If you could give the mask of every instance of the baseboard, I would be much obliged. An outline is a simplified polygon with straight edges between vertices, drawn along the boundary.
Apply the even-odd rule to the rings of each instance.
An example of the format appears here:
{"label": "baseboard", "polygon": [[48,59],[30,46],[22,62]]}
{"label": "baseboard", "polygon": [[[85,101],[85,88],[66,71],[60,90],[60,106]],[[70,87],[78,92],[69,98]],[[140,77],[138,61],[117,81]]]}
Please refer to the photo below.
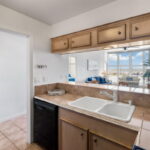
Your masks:
{"label": "baseboard", "polygon": [[6,121],[13,119],[22,115],[24,115],[28,112],[25,111],[15,114],[12,115],[4,118],[5,119],[0,119],[0,123]]}

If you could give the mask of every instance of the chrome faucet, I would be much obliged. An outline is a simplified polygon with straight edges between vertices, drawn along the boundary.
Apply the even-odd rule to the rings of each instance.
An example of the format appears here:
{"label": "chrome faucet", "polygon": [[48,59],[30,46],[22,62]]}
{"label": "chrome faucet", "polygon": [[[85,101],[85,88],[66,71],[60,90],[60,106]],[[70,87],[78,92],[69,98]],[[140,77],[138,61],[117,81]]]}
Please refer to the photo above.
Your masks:
{"label": "chrome faucet", "polygon": [[132,104],[132,100],[129,100],[128,103],[131,107]]}
{"label": "chrome faucet", "polygon": [[114,102],[117,102],[118,100],[118,91],[114,90],[113,93],[114,94],[111,94],[106,91],[100,91],[100,94],[104,95],[113,99]]}

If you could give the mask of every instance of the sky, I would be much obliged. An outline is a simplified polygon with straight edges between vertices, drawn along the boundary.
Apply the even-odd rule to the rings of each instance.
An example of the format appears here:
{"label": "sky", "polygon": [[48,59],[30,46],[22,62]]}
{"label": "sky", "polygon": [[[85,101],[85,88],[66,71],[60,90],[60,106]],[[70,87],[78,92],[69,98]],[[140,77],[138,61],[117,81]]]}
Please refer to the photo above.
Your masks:
{"label": "sky", "polygon": [[[149,54],[148,56],[148,51],[133,51],[131,52],[124,52],[118,53],[119,59],[119,65],[129,65],[129,61],[131,61],[132,65],[143,65],[144,61],[143,63],[143,56],[145,61],[146,59],[147,61]],[[117,65],[117,54],[109,54],[108,66],[109,65]]]}

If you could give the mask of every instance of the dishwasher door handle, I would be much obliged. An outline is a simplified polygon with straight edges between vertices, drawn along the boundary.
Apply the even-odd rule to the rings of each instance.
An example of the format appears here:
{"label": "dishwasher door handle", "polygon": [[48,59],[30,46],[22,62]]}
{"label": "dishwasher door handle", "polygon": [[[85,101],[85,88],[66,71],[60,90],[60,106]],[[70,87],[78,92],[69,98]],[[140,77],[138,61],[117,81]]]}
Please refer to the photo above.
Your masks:
{"label": "dishwasher door handle", "polygon": [[44,107],[43,107],[36,105],[36,107],[35,105],[36,109],[40,110],[44,110]]}

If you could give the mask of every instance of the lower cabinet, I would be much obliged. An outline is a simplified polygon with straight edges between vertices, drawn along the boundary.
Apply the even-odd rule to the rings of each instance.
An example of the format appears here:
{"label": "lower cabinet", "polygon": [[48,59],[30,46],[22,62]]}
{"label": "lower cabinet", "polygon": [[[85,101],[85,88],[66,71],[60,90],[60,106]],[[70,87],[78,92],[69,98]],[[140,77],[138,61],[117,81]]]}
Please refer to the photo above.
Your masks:
{"label": "lower cabinet", "polygon": [[88,149],[87,144],[88,137],[87,135],[88,131],[77,126],[73,125],[72,124],[62,120],[60,120],[60,131],[59,142],[60,140],[59,150],[86,150]]}
{"label": "lower cabinet", "polygon": [[61,120],[60,119],[59,128],[59,150],[132,150],[124,146],[123,146],[110,140],[106,138],[95,134],[89,131],[91,130],[87,129],[83,129],[83,128],[73,124],[67,121]]}
{"label": "lower cabinet", "polygon": [[89,139],[89,150],[129,150],[129,149],[122,146],[118,144],[104,138],[93,134],[91,133],[90,132]]}

